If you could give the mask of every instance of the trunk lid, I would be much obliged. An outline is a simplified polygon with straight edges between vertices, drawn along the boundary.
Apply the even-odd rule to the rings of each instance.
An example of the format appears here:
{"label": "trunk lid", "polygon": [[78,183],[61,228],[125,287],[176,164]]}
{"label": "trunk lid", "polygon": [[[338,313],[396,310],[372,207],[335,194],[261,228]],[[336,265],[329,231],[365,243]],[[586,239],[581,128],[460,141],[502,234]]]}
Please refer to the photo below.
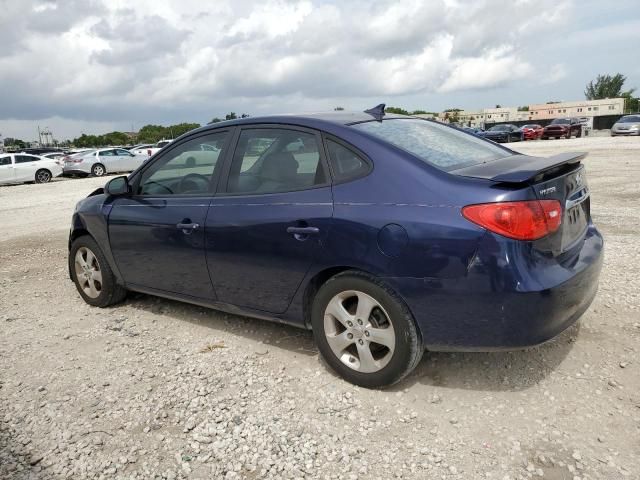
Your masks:
{"label": "trunk lid", "polygon": [[575,246],[584,236],[590,220],[590,195],[584,167],[580,162],[586,157],[586,153],[576,153],[570,152],[546,158],[523,155],[516,155],[448,172],[457,175],[485,179],[495,183],[509,185],[513,187],[521,186],[531,188],[536,198],[540,200],[558,200],[562,207],[562,222],[560,228],[554,233],[533,242],[537,249],[557,256]]}

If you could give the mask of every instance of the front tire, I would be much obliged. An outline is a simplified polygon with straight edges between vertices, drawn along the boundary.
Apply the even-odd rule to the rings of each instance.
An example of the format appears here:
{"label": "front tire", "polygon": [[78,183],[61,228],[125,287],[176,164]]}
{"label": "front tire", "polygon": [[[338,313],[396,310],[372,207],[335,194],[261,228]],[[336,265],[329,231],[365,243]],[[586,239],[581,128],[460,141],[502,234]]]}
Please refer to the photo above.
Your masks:
{"label": "front tire", "polygon": [[348,271],[333,277],[322,286],[314,298],[311,315],[314,337],[320,353],[331,368],[347,381],[366,388],[376,388],[388,386],[398,382],[411,372],[419,362],[424,351],[412,314],[401,298],[385,284],[373,276],[358,271]]}
{"label": "front tire", "polygon": [[78,291],[85,302],[93,306],[106,307],[122,301],[126,296],[126,289],[119,285],[103,253],[93,238],[85,234],[73,241],[69,254],[69,270]]}
{"label": "front tire", "polygon": [[35,183],[47,183],[51,181],[52,177],[52,175],[50,171],[46,169],[40,169],[36,171],[35,178]]}
{"label": "front tire", "polygon": [[101,164],[96,164],[92,166],[91,173],[93,176],[100,177],[104,175],[105,175],[106,171],[105,167]]}

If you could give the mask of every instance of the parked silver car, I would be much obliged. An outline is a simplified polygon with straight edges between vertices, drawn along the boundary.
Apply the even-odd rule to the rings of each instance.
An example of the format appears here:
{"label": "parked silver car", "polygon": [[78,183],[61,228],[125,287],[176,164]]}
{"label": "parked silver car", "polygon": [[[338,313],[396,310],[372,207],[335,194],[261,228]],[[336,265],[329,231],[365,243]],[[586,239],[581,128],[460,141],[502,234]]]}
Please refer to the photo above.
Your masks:
{"label": "parked silver car", "polygon": [[615,136],[630,135],[640,136],[640,114],[636,114],[634,115],[628,115],[624,116],[617,121],[613,126],[611,130],[611,136]]}
{"label": "parked silver car", "polygon": [[63,170],[65,175],[86,175],[101,176],[112,173],[121,172],[129,172],[134,170],[145,162],[149,158],[145,155],[136,155],[122,148],[105,148],[83,152],[65,157]]}

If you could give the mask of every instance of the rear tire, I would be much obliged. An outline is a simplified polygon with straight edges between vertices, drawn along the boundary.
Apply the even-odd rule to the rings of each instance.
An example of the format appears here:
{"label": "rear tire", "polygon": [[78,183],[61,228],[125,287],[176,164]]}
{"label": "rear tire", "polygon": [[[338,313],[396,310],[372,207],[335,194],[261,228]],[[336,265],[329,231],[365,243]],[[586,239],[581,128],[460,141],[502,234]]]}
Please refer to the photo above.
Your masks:
{"label": "rear tire", "polygon": [[91,173],[93,176],[100,177],[104,175],[105,175],[106,171],[105,167],[101,164],[94,164],[91,169]]}
{"label": "rear tire", "polygon": [[77,289],[84,301],[90,305],[100,307],[106,307],[121,302],[126,296],[127,292],[125,288],[119,285],[102,251],[93,238],[88,235],[83,235],[74,240],[71,247],[68,260],[70,273]]}
{"label": "rear tire", "polygon": [[572,137],[570,130],[566,135],[565,139],[566,138],[567,139],[571,139]]}
{"label": "rear tire", "polygon": [[52,175],[50,171],[46,169],[40,169],[36,171],[35,176],[35,183],[47,183],[51,181],[52,177]]}
{"label": "rear tire", "polygon": [[398,382],[408,375],[420,361],[424,350],[413,316],[404,302],[392,289],[375,277],[359,271],[347,271],[332,278],[319,289],[313,301],[311,319],[315,341],[321,354],[330,367],[348,382],[367,388],[378,388],[388,386]]}

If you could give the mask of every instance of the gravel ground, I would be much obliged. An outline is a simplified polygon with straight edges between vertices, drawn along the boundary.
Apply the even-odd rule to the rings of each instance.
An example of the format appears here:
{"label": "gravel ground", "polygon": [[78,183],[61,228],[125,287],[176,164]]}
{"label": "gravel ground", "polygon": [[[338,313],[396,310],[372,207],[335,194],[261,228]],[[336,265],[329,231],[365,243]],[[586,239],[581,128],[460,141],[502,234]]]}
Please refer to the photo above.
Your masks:
{"label": "gravel ground", "polygon": [[396,387],[383,391],[362,390],[335,377],[320,360],[309,332],[142,295],[131,295],[123,305],[103,310],[84,305],[66,274],[66,243],[69,220],[75,201],[103,183],[105,179],[82,179],[0,188],[0,478],[25,479],[56,478],[363,478],[511,479],[540,478],[556,480],[640,478],[640,362],[637,354],[640,335],[640,241],[640,138],[597,138],[517,143],[515,149],[545,155],[567,150],[586,150],[593,214],[607,241],[606,261],[597,298],[580,323],[544,346],[511,353],[426,354],[414,374]]}

